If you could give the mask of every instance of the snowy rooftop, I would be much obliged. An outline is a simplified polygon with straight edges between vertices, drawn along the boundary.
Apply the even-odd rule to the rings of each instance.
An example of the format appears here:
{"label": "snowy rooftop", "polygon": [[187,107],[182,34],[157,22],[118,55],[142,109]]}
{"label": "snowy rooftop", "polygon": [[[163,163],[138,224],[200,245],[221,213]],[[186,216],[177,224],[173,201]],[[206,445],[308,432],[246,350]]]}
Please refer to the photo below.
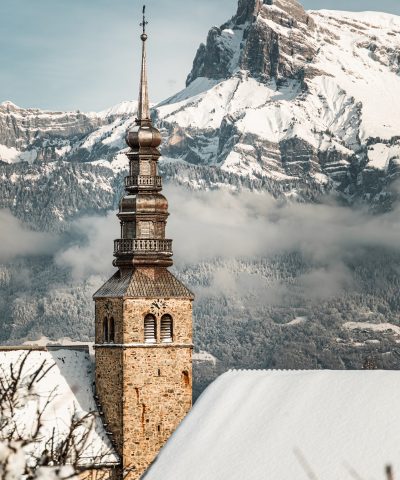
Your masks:
{"label": "snowy rooftop", "polygon": [[391,464],[400,473],[400,372],[371,370],[359,371],[325,371],[231,371],[221,376],[205,391],[181,425],[165,446],[145,477],[146,480],[258,480],[262,478],[273,480],[299,480],[311,478],[317,480],[383,479],[385,466]]}
{"label": "snowy rooftop", "polygon": [[[22,403],[12,418],[20,430],[27,433],[34,430],[37,407],[41,409],[50,395],[52,399],[46,410],[43,419],[42,442],[34,447],[37,453],[43,451],[46,444],[51,439],[53,430],[59,440],[67,436],[72,419],[82,418],[88,413],[97,411],[93,393],[93,369],[88,347],[81,346],[67,347],[63,346],[55,347],[6,347],[0,348],[0,365],[3,377],[5,372],[10,371],[10,364],[14,366],[16,372],[21,361],[28,355],[22,371],[22,378],[28,379],[44,362],[44,371],[54,365],[44,376],[39,375],[35,385],[35,398]],[[88,423],[90,432],[85,443],[79,463],[83,465],[91,464],[106,465],[115,464],[119,462],[106,433],[98,413]]]}

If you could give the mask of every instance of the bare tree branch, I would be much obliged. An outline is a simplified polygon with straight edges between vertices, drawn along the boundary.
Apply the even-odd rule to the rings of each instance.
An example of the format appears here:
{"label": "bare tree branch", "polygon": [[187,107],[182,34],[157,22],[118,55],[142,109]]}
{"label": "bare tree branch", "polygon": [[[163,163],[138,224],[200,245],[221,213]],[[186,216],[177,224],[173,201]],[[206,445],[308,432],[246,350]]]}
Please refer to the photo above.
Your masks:
{"label": "bare tree branch", "polygon": [[[44,397],[38,394],[37,386],[54,367],[54,363],[48,365],[45,359],[40,365],[35,366],[29,370],[27,360],[32,352],[28,351],[19,358],[17,362],[6,367],[0,365],[0,453],[0,479],[5,480],[22,476],[27,480],[35,480],[41,469],[51,469],[55,479],[66,480],[74,478],[80,473],[94,470],[98,471],[97,479],[108,478],[108,473],[104,472],[104,460],[112,451],[101,452],[94,458],[84,458],[90,442],[90,435],[95,426],[97,412],[91,412],[82,414],[76,411],[72,414],[66,432],[60,433],[54,426],[50,435],[44,428],[43,419],[49,407],[58,395],[56,387]],[[25,409],[28,402],[36,402],[36,410],[31,427],[27,432],[24,424],[18,425],[17,412]],[[17,464],[21,464],[21,457],[25,463],[22,467],[22,471],[16,476],[13,470]]]}

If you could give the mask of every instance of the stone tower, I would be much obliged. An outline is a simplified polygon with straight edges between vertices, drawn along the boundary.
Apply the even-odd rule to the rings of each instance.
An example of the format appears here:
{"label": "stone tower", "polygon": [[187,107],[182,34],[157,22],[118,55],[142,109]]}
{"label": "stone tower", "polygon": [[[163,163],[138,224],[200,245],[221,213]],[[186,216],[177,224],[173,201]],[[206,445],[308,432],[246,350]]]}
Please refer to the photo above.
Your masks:
{"label": "stone tower", "polygon": [[125,194],[120,203],[118,216],[121,227],[121,238],[114,242],[114,266],[119,269],[95,294],[96,391],[108,429],[121,459],[122,468],[118,476],[131,480],[140,478],[166,441],[191,408],[192,394],[192,309],[193,295],[168,269],[172,264],[172,241],[165,238],[166,223],[168,216],[168,202],[161,193],[162,185],[157,166],[160,155],[161,134],[153,125],[150,118],[146,66],[146,21],[143,17],[142,50],[142,63],[138,112],[135,124],[127,133],[126,140],[128,145],[129,175],[125,179]]}

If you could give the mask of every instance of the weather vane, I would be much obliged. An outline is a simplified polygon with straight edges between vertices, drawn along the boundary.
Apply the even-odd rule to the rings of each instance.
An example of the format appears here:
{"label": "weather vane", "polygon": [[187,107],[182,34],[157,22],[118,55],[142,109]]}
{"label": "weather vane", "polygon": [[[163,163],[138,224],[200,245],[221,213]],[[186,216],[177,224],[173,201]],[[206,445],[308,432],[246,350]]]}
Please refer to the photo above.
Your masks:
{"label": "weather vane", "polygon": [[143,35],[147,34],[146,33],[146,25],[148,25],[148,21],[146,21],[146,7],[144,4],[143,9],[143,20],[141,24],[140,22],[140,26],[143,27]]}

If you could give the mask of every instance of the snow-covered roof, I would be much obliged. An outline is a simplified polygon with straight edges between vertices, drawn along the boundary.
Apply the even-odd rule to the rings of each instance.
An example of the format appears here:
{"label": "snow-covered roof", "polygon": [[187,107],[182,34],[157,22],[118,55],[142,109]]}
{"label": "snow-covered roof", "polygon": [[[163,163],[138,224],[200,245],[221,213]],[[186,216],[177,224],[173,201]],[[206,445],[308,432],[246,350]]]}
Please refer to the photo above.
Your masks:
{"label": "snow-covered roof", "polygon": [[[28,379],[44,363],[43,372],[48,371],[45,375],[39,374],[35,381],[34,396],[26,396],[14,413],[13,421],[27,436],[34,430],[37,417],[37,409],[41,410],[47,400],[51,398],[49,405],[45,408],[42,420],[41,441],[34,446],[35,454],[43,451],[54,433],[58,440],[65,438],[68,434],[72,419],[76,420],[94,411],[95,413],[86,424],[90,430],[80,457],[79,464],[101,466],[118,464],[119,460],[106,433],[101,419],[97,412],[97,408],[94,396],[93,384],[94,380],[93,366],[87,346],[78,346],[68,347],[64,346],[26,347],[6,347],[0,348],[0,365],[3,378],[13,364],[14,372],[18,371],[21,361],[27,356],[22,372],[21,378]],[[78,436],[84,433],[84,427],[75,431]],[[21,397],[25,396],[22,388]],[[22,379],[21,386],[25,383]]]}
{"label": "snow-covered roof", "polygon": [[161,451],[157,459],[145,476],[145,480],[261,480],[299,480],[311,478],[321,480],[339,480],[383,478],[385,466],[389,464],[400,473],[400,372],[372,370],[356,371],[324,371],[231,371],[218,378],[202,395],[186,418]]}

